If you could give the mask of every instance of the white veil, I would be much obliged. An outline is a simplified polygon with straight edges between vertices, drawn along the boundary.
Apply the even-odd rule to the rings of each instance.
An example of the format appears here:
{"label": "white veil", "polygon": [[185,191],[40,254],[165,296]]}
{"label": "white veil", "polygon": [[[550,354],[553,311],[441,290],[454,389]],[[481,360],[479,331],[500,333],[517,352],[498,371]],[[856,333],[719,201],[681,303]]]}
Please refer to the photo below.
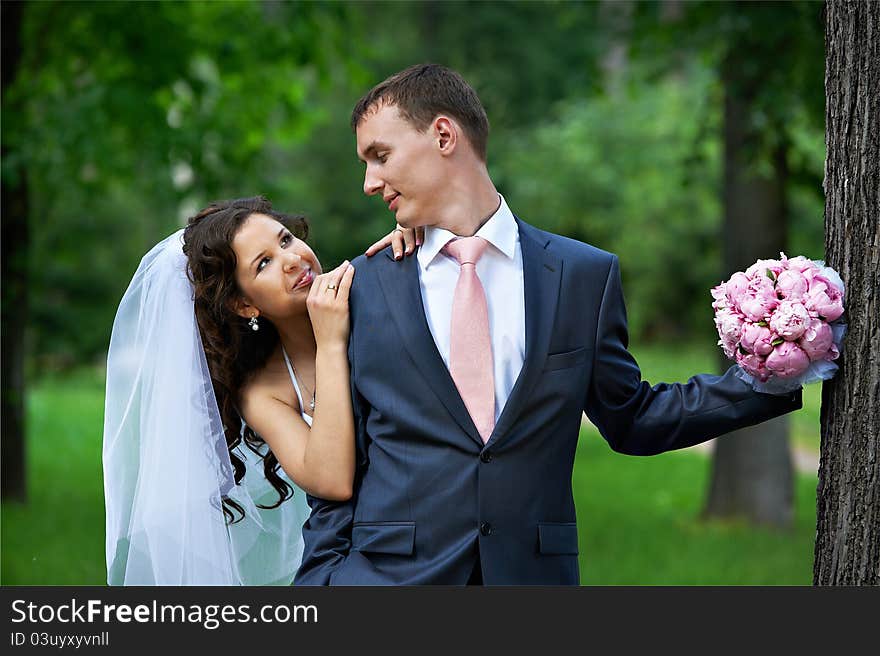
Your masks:
{"label": "white veil", "polygon": [[[280,469],[278,474],[294,488],[294,496],[272,510],[257,509],[256,504],[272,505],[279,497],[263,475],[262,460],[243,445],[236,453],[246,462],[247,472],[240,485],[236,484],[195,316],[192,285],[187,277],[181,229],[155,246],[143,258],[119,306],[112,330],[107,367],[103,454],[106,519],[106,554],[109,585],[243,585],[290,584],[300,563],[303,548],[301,528],[309,512],[304,493]],[[245,519],[228,526],[221,504],[221,496],[231,497],[245,509]]]}

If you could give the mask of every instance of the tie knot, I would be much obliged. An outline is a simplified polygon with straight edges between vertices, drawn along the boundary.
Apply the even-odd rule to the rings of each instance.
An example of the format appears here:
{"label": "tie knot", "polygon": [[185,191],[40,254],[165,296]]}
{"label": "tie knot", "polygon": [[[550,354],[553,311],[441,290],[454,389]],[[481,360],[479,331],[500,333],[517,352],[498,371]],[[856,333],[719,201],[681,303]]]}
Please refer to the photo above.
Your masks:
{"label": "tie knot", "polygon": [[489,243],[481,237],[473,236],[472,237],[460,238],[452,240],[446,244],[444,248],[445,252],[457,260],[460,265],[467,264],[476,264],[484,252]]}

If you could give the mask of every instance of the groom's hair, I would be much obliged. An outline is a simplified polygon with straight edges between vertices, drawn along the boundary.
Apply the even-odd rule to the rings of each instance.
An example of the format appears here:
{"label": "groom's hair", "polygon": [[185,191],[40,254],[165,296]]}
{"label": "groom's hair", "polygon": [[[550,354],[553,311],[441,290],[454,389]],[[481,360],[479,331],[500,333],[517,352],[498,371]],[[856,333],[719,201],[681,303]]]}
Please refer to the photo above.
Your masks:
{"label": "groom's hair", "polygon": [[375,86],[358,101],[352,113],[351,126],[354,132],[366,115],[383,105],[395,105],[404,119],[420,132],[424,132],[438,114],[448,114],[461,124],[472,147],[481,160],[486,161],[489,124],[486,113],[475,91],[457,72],[437,64],[417,64],[397,73]]}

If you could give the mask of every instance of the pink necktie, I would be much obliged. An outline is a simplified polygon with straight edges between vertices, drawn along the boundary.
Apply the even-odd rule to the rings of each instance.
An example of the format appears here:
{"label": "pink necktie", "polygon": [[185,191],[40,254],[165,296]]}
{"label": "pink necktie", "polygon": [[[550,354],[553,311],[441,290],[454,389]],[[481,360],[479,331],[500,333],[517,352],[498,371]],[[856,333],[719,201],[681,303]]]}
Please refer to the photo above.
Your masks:
{"label": "pink necktie", "polygon": [[479,237],[468,237],[450,241],[444,248],[445,252],[457,260],[460,265],[460,273],[454,292],[452,308],[450,340],[450,373],[473,421],[484,442],[488,441],[495,424],[495,404],[493,362],[486,296],[476,271],[476,264],[488,245],[487,241]]}

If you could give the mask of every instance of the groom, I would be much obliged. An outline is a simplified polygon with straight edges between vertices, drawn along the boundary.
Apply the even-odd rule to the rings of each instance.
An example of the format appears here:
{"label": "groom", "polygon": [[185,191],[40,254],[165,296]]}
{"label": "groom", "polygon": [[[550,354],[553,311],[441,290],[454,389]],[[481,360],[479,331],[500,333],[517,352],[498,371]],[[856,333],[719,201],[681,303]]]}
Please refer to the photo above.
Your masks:
{"label": "groom", "polygon": [[358,155],[366,165],[364,193],[382,196],[400,226],[427,228],[417,256],[396,262],[390,250],[370,259],[358,258],[351,296],[350,362],[359,461],[353,499],[342,504],[311,498],[312,514],[304,527],[305,553],[295,583],[309,585],[520,584],[579,584],[578,539],[570,478],[583,411],[616,452],[647,456],[686,447],[801,407],[800,392],[780,397],[756,393],[730,370],[723,376],[698,375],[685,384],[647,385],[627,348],[626,318],[617,257],[588,245],[539,230],[515,216],[495,188],[485,165],[489,121],[475,92],[457,73],[437,65],[416,65],[385,80],[360,100],[352,115]]}

